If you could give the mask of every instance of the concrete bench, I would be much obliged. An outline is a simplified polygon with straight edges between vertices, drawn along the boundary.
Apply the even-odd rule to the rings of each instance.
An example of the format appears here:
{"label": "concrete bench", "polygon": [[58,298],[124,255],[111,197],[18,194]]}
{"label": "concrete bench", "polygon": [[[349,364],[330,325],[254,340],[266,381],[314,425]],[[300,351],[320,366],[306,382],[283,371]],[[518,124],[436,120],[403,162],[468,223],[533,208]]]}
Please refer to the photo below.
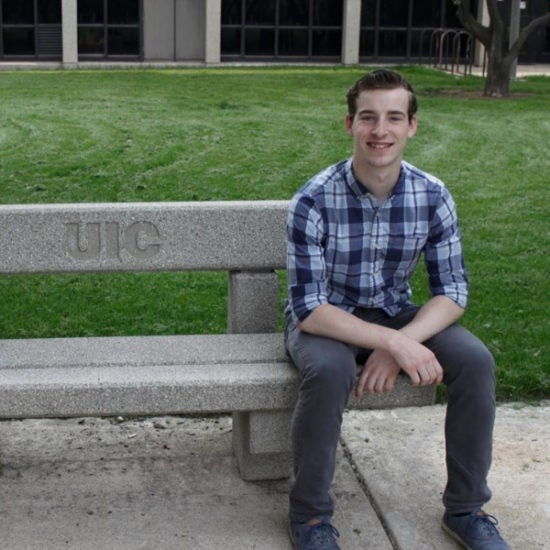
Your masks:
{"label": "concrete bench", "polygon": [[[298,386],[298,375],[285,354],[282,335],[277,331],[281,302],[277,270],[285,268],[285,243],[286,201],[239,201],[233,202],[0,205],[0,274],[10,274],[222,270],[228,272],[227,334],[126,337],[0,339],[0,418],[151,415],[228,412],[233,414],[233,448],[242,478],[250,480],[281,478],[290,475],[290,420]],[[413,388],[403,375],[393,393],[382,396],[365,396],[360,403],[352,401],[349,406],[370,408],[433,404],[434,388]]]}

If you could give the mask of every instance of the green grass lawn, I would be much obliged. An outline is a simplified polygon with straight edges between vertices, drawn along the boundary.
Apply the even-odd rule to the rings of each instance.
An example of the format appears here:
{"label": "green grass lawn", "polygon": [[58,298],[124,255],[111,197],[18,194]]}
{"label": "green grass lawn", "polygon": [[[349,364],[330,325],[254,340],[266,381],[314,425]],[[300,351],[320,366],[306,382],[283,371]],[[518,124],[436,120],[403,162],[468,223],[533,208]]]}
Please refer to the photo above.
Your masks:
{"label": "green grass lawn", "polygon": [[[366,70],[361,68],[290,68],[0,72],[0,203],[22,203],[263,199],[288,199],[303,182],[320,169],[351,154],[351,139],[344,133],[345,91]],[[402,68],[419,94],[419,131],[408,147],[407,160],[445,180],[457,202],[471,282],[471,299],[463,322],[486,342],[497,359],[499,399],[536,399],[550,396],[549,275],[550,240],[548,218],[549,192],[550,78],[534,77],[512,85],[513,97],[504,101],[480,98],[483,81],[476,77],[458,78],[427,68]],[[169,334],[225,331],[225,274],[157,274],[0,277],[0,338],[129,334]],[[420,271],[413,282],[418,301],[426,298],[425,279]]]}

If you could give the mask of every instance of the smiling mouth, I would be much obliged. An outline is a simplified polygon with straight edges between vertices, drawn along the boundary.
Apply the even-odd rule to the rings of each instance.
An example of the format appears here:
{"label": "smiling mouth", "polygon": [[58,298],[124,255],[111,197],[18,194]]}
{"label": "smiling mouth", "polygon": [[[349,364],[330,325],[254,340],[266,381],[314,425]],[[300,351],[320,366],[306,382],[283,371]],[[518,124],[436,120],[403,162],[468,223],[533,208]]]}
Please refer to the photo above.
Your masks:
{"label": "smiling mouth", "polygon": [[380,150],[386,149],[390,147],[391,147],[392,144],[390,143],[382,143],[368,142],[367,144],[369,148]]}

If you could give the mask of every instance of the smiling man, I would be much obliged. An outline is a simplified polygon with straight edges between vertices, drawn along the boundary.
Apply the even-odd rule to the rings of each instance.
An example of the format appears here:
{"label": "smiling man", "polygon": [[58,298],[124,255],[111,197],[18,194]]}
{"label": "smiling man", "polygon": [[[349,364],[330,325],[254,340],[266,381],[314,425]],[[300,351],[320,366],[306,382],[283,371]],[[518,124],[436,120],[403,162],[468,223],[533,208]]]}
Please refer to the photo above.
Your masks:
{"label": "smiling man", "polygon": [[[486,483],[492,455],[492,435],[495,411],[494,362],[489,350],[474,335],[456,323],[466,307],[468,287],[454,202],[443,182],[403,161],[406,143],[417,131],[417,101],[410,84],[394,71],[377,70],[359,79],[347,94],[348,110],[344,127],[353,140],[353,157],[329,167],[304,184],[291,201],[287,230],[288,294],[285,311],[287,349],[302,378],[292,426],[295,480],[290,494],[290,535],[295,548],[302,550],[337,549],[338,530],[330,523],[334,508],[330,492],[344,408],[354,387],[356,394],[391,392],[400,370],[409,376],[413,385],[422,386],[446,383],[448,399],[445,433],[448,481],[443,496],[443,528],[467,548],[475,550],[505,550],[509,548],[495,528],[496,520],[481,509],[492,495]],[[420,307],[412,303],[409,279],[423,254],[432,297]]]}

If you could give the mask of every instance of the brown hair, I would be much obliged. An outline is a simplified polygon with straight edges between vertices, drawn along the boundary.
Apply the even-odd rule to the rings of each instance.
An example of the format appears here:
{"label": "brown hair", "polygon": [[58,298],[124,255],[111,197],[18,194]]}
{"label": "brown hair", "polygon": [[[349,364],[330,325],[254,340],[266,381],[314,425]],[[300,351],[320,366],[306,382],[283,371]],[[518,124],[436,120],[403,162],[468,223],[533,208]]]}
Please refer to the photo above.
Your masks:
{"label": "brown hair", "polygon": [[352,120],[356,113],[357,107],[357,99],[361,92],[378,89],[385,89],[387,90],[399,88],[403,88],[409,92],[408,116],[409,120],[416,114],[418,107],[414,90],[408,81],[401,75],[394,71],[382,69],[367,73],[362,77],[348,90],[347,95],[348,113]]}

